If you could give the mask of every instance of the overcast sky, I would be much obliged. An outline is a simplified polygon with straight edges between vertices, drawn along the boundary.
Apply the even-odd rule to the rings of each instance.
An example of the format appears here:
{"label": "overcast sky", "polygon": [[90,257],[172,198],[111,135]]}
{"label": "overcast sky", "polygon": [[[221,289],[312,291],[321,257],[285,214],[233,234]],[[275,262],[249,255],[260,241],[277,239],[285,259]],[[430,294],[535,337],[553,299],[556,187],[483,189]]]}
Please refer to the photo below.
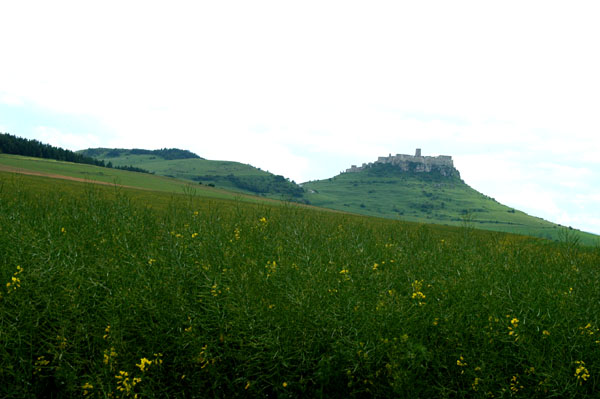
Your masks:
{"label": "overcast sky", "polygon": [[456,1],[188,1],[80,1],[0,2],[0,131],[75,150],[91,147],[186,148],[208,159],[231,160],[247,163],[300,182],[331,177],[353,164],[374,161],[378,156],[400,153],[412,154],[418,146],[425,155],[451,155],[465,183],[505,204],[561,224],[600,234],[600,6],[598,2]]}

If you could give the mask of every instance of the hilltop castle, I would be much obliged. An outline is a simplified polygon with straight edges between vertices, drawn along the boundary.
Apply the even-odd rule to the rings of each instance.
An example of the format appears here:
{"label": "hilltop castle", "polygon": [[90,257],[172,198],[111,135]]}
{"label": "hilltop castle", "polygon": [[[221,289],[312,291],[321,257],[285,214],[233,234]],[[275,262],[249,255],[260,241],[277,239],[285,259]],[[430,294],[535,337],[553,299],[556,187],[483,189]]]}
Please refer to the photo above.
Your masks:
{"label": "hilltop castle", "polygon": [[454,170],[453,160],[451,156],[442,155],[434,157],[430,156],[421,156],[421,148],[417,148],[414,156],[403,154],[398,154],[394,156],[390,155],[387,157],[378,157],[378,160],[372,163],[363,163],[361,167],[354,165],[347,169],[345,173],[358,172],[376,164],[391,164],[397,166],[404,171],[414,170],[416,172],[430,172],[434,169],[439,169],[443,175],[447,175],[446,171],[450,171]]}

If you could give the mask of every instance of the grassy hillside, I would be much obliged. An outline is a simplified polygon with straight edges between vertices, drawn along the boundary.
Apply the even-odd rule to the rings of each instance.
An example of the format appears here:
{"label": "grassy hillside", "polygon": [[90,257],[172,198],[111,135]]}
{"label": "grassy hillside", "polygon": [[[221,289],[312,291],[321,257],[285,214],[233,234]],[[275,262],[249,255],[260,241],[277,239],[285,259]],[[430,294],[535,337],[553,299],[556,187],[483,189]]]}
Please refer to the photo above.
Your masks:
{"label": "grassy hillside", "polygon": [[[303,187],[307,190],[306,198],[314,205],[368,215],[412,221],[460,226],[465,224],[480,229],[510,232],[558,240],[565,230],[557,225],[503,205],[491,198],[483,195],[465,184],[458,176],[443,176],[438,173],[403,172],[397,167],[387,164],[376,164],[371,167],[356,173],[343,173],[330,179],[304,183]],[[572,233],[585,243],[593,245],[598,243],[598,236],[574,230]]]}
{"label": "grassy hillside", "polygon": [[[206,198],[231,199],[237,199],[247,202],[264,202],[269,200],[258,197],[234,192],[204,185],[198,185],[191,182],[173,178],[148,174],[75,163],[14,155],[0,154],[0,171],[33,173],[56,178],[70,178],[95,183],[104,183],[108,184],[168,193],[187,193]],[[147,191],[145,195],[150,195]]]}
{"label": "grassy hillside", "polygon": [[[281,176],[277,176],[249,165],[236,162],[205,160],[190,152],[179,150],[182,154],[175,157],[165,157],[160,151],[117,149],[96,148],[81,151],[82,154],[109,162],[114,166],[132,166],[144,169],[159,175],[183,179],[206,185],[213,185],[221,188],[279,199],[300,200],[304,191],[300,187]],[[186,157],[183,153],[188,153]]]}
{"label": "grassy hillside", "polygon": [[[304,201],[314,206],[347,212],[419,222],[472,227],[481,229],[510,232],[562,241],[565,234],[576,237],[585,245],[598,245],[598,236],[574,230],[567,230],[562,227],[504,206],[472,189],[458,178],[442,176],[434,174],[402,173],[388,166],[379,167],[358,173],[345,173],[333,178],[304,184],[305,194]],[[0,170],[8,168],[30,171],[48,175],[63,176],[90,181],[174,193],[193,192],[202,197],[230,199],[239,198],[244,201],[255,202],[265,201],[253,195],[245,196],[242,191],[233,192],[228,189],[215,188],[208,185],[162,176],[45,159],[0,154]],[[207,173],[230,172],[242,177],[244,173],[253,173],[257,169],[233,162],[208,161],[214,169],[202,169]],[[197,167],[199,159],[179,159],[175,163],[187,173]],[[133,154],[124,158],[129,160],[137,156],[148,158],[148,154],[138,155]],[[172,161],[158,160],[158,164],[164,165]],[[119,166],[132,164],[123,161]]]}
{"label": "grassy hillside", "polygon": [[427,225],[312,210],[297,206],[272,206],[160,192],[140,191],[0,172],[0,337],[0,398],[42,397],[351,397],[530,398],[567,397],[596,398],[600,382],[600,290],[600,251],[566,240],[562,245],[527,237],[446,226]]}

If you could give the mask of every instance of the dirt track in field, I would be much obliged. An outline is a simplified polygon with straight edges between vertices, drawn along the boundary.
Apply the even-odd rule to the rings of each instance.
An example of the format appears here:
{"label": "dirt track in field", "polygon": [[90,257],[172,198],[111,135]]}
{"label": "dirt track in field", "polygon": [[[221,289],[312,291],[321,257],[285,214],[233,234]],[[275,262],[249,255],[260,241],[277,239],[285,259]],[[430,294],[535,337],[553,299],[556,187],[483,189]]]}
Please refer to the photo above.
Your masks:
{"label": "dirt track in field", "polygon": [[14,173],[36,176],[46,177],[67,180],[95,184],[110,186],[114,186],[137,189],[144,190],[149,190],[149,189],[112,183],[99,181],[56,174],[35,171],[13,167],[4,165],[0,165],[0,171]]}

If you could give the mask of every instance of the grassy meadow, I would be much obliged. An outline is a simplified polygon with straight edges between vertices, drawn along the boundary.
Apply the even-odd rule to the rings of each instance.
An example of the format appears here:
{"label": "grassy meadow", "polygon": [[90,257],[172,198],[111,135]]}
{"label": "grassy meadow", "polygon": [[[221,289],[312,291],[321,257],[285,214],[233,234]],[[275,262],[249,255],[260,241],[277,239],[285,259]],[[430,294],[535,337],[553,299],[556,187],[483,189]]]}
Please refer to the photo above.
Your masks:
{"label": "grassy meadow", "polygon": [[[301,198],[303,193],[302,189],[294,183],[288,181],[282,176],[276,176],[271,173],[249,165],[237,162],[218,160],[208,160],[200,158],[171,158],[167,154],[166,158],[148,150],[137,150],[97,148],[80,151],[82,154],[111,163],[115,166],[134,166],[150,171],[159,175],[190,181],[195,183],[210,184],[223,189],[254,195],[261,195],[269,198],[280,199]],[[178,150],[170,150],[174,153],[184,151]]]}
{"label": "grassy meadow", "polygon": [[[303,187],[307,190],[306,197],[312,205],[372,216],[384,217],[416,222],[461,226],[467,217],[469,223],[478,229],[506,232],[533,236],[555,240],[559,240],[562,233],[561,226],[504,205],[491,198],[480,193],[469,186],[457,176],[448,177],[435,173],[418,173],[404,172],[391,165],[376,165],[363,171],[352,173],[342,173],[332,178],[304,183]],[[599,236],[577,230],[571,230],[583,244],[594,245],[599,243]]]}
{"label": "grassy meadow", "polygon": [[581,246],[570,230],[564,230],[561,243],[508,234],[455,227],[420,224],[314,210],[297,206],[274,206],[206,197],[199,191],[180,195],[0,173],[0,394],[4,398],[43,397],[121,398],[186,397],[294,397],[595,398],[600,388],[600,248]]}
{"label": "grassy meadow", "polygon": [[92,165],[73,163],[40,158],[5,154],[0,153],[0,173],[4,167],[27,172],[32,172],[44,175],[50,175],[85,180],[86,182],[125,186],[132,188],[168,193],[196,192],[203,197],[217,199],[236,199],[251,202],[268,202],[269,199],[202,185],[192,182],[169,177],[101,167]]}

